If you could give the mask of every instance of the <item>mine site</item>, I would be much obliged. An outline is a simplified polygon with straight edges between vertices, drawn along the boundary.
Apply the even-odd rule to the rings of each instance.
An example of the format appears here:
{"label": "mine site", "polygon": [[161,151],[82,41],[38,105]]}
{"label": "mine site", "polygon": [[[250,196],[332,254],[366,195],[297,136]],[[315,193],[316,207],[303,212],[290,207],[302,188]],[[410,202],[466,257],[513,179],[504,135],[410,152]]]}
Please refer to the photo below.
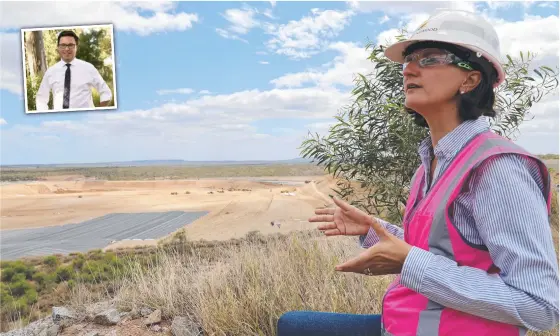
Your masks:
{"label": "mine site", "polygon": [[155,246],[159,242],[183,227],[189,240],[224,240],[242,237],[254,230],[264,234],[312,229],[314,225],[306,221],[315,208],[331,203],[328,196],[336,185],[335,180],[327,175],[205,178],[163,180],[106,180],[78,175],[51,175],[39,176],[37,181],[4,182],[0,187],[1,197],[1,260],[13,260],[19,258],[85,252],[94,249],[106,250],[143,246]]}

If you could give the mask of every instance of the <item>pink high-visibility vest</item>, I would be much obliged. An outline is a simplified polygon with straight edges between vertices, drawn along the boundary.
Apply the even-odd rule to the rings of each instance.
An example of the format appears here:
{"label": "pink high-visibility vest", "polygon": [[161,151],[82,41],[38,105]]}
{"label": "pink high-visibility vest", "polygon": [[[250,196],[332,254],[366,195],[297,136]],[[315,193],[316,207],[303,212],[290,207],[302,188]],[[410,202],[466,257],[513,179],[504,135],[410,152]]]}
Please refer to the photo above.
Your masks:
{"label": "pink high-visibility vest", "polygon": [[[488,250],[483,250],[464,241],[449,217],[452,204],[459,194],[473,168],[477,167],[482,161],[494,155],[506,153],[516,153],[536,159],[539,163],[544,184],[544,196],[547,201],[547,207],[550,215],[551,197],[550,175],[546,166],[541,160],[527,152],[509,140],[494,133],[488,131],[475,136],[455,157],[450,165],[423,198],[421,192],[425,174],[422,164],[413,177],[411,190],[407,203],[403,223],[406,243],[453,260],[460,266],[468,266],[481,269],[491,274],[499,273],[499,269],[494,265]],[[400,274],[388,288],[382,303],[382,334],[389,336],[485,336],[517,336],[525,334],[526,328],[494,321],[460,311],[445,307],[410,289],[400,285]]]}

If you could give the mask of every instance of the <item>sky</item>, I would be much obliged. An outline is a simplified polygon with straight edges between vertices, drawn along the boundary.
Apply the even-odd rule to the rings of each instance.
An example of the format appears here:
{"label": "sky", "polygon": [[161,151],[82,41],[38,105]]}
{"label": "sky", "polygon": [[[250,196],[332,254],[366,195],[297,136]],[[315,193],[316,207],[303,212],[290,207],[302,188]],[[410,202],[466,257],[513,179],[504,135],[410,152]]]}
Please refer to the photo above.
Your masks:
{"label": "sky", "polygon": [[[559,58],[559,2],[451,2],[447,1],[427,2],[378,1],[374,2],[294,2],[290,1],[232,2],[77,2],[0,2],[0,118],[1,164],[40,164],[182,159],[194,161],[207,160],[282,160],[300,157],[301,144],[309,132],[326,135],[340,109],[350,102],[354,75],[372,73],[374,64],[367,60],[368,53],[364,46],[369,42],[384,43],[393,39],[399,28],[416,29],[436,8],[452,8],[478,12],[493,24],[499,36],[503,55],[530,50],[538,53],[534,63],[557,67]],[[118,110],[51,113],[26,115],[24,105],[20,29],[107,23],[114,24],[114,37]],[[532,153],[559,153],[559,97],[556,91],[531,108],[534,119],[523,122],[516,142]]]}

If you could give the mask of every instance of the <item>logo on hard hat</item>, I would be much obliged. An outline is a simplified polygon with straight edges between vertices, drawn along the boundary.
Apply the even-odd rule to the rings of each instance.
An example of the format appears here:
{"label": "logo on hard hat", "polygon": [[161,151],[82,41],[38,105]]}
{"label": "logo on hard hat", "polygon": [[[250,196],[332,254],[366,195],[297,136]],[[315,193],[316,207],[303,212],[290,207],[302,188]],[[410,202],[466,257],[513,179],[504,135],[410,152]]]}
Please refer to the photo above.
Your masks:
{"label": "logo on hard hat", "polygon": [[423,28],[427,25],[428,21],[428,20],[425,21],[416,29],[419,30]]}
{"label": "logo on hard hat", "polygon": [[[425,28],[429,20],[426,20],[414,31],[413,36],[418,34],[430,31],[434,32],[438,31],[438,28]],[[423,29],[424,28],[426,29]]]}

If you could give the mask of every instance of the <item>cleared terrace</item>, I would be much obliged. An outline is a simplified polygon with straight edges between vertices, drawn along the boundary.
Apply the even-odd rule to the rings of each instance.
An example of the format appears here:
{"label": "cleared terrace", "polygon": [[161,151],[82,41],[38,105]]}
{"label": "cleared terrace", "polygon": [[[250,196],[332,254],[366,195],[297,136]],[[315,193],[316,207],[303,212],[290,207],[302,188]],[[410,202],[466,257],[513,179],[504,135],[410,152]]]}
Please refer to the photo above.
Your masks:
{"label": "cleared terrace", "polygon": [[9,230],[0,231],[0,258],[6,261],[28,256],[39,256],[55,254],[67,254],[73,252],[83,252],[104,247],[115,241],[126,239],[156,239],[164,236],[182,227],[207,214],[209,212],[196,212],[171,211],[167,212],[121,213],[113,213],[79,223],[40,228]]}

